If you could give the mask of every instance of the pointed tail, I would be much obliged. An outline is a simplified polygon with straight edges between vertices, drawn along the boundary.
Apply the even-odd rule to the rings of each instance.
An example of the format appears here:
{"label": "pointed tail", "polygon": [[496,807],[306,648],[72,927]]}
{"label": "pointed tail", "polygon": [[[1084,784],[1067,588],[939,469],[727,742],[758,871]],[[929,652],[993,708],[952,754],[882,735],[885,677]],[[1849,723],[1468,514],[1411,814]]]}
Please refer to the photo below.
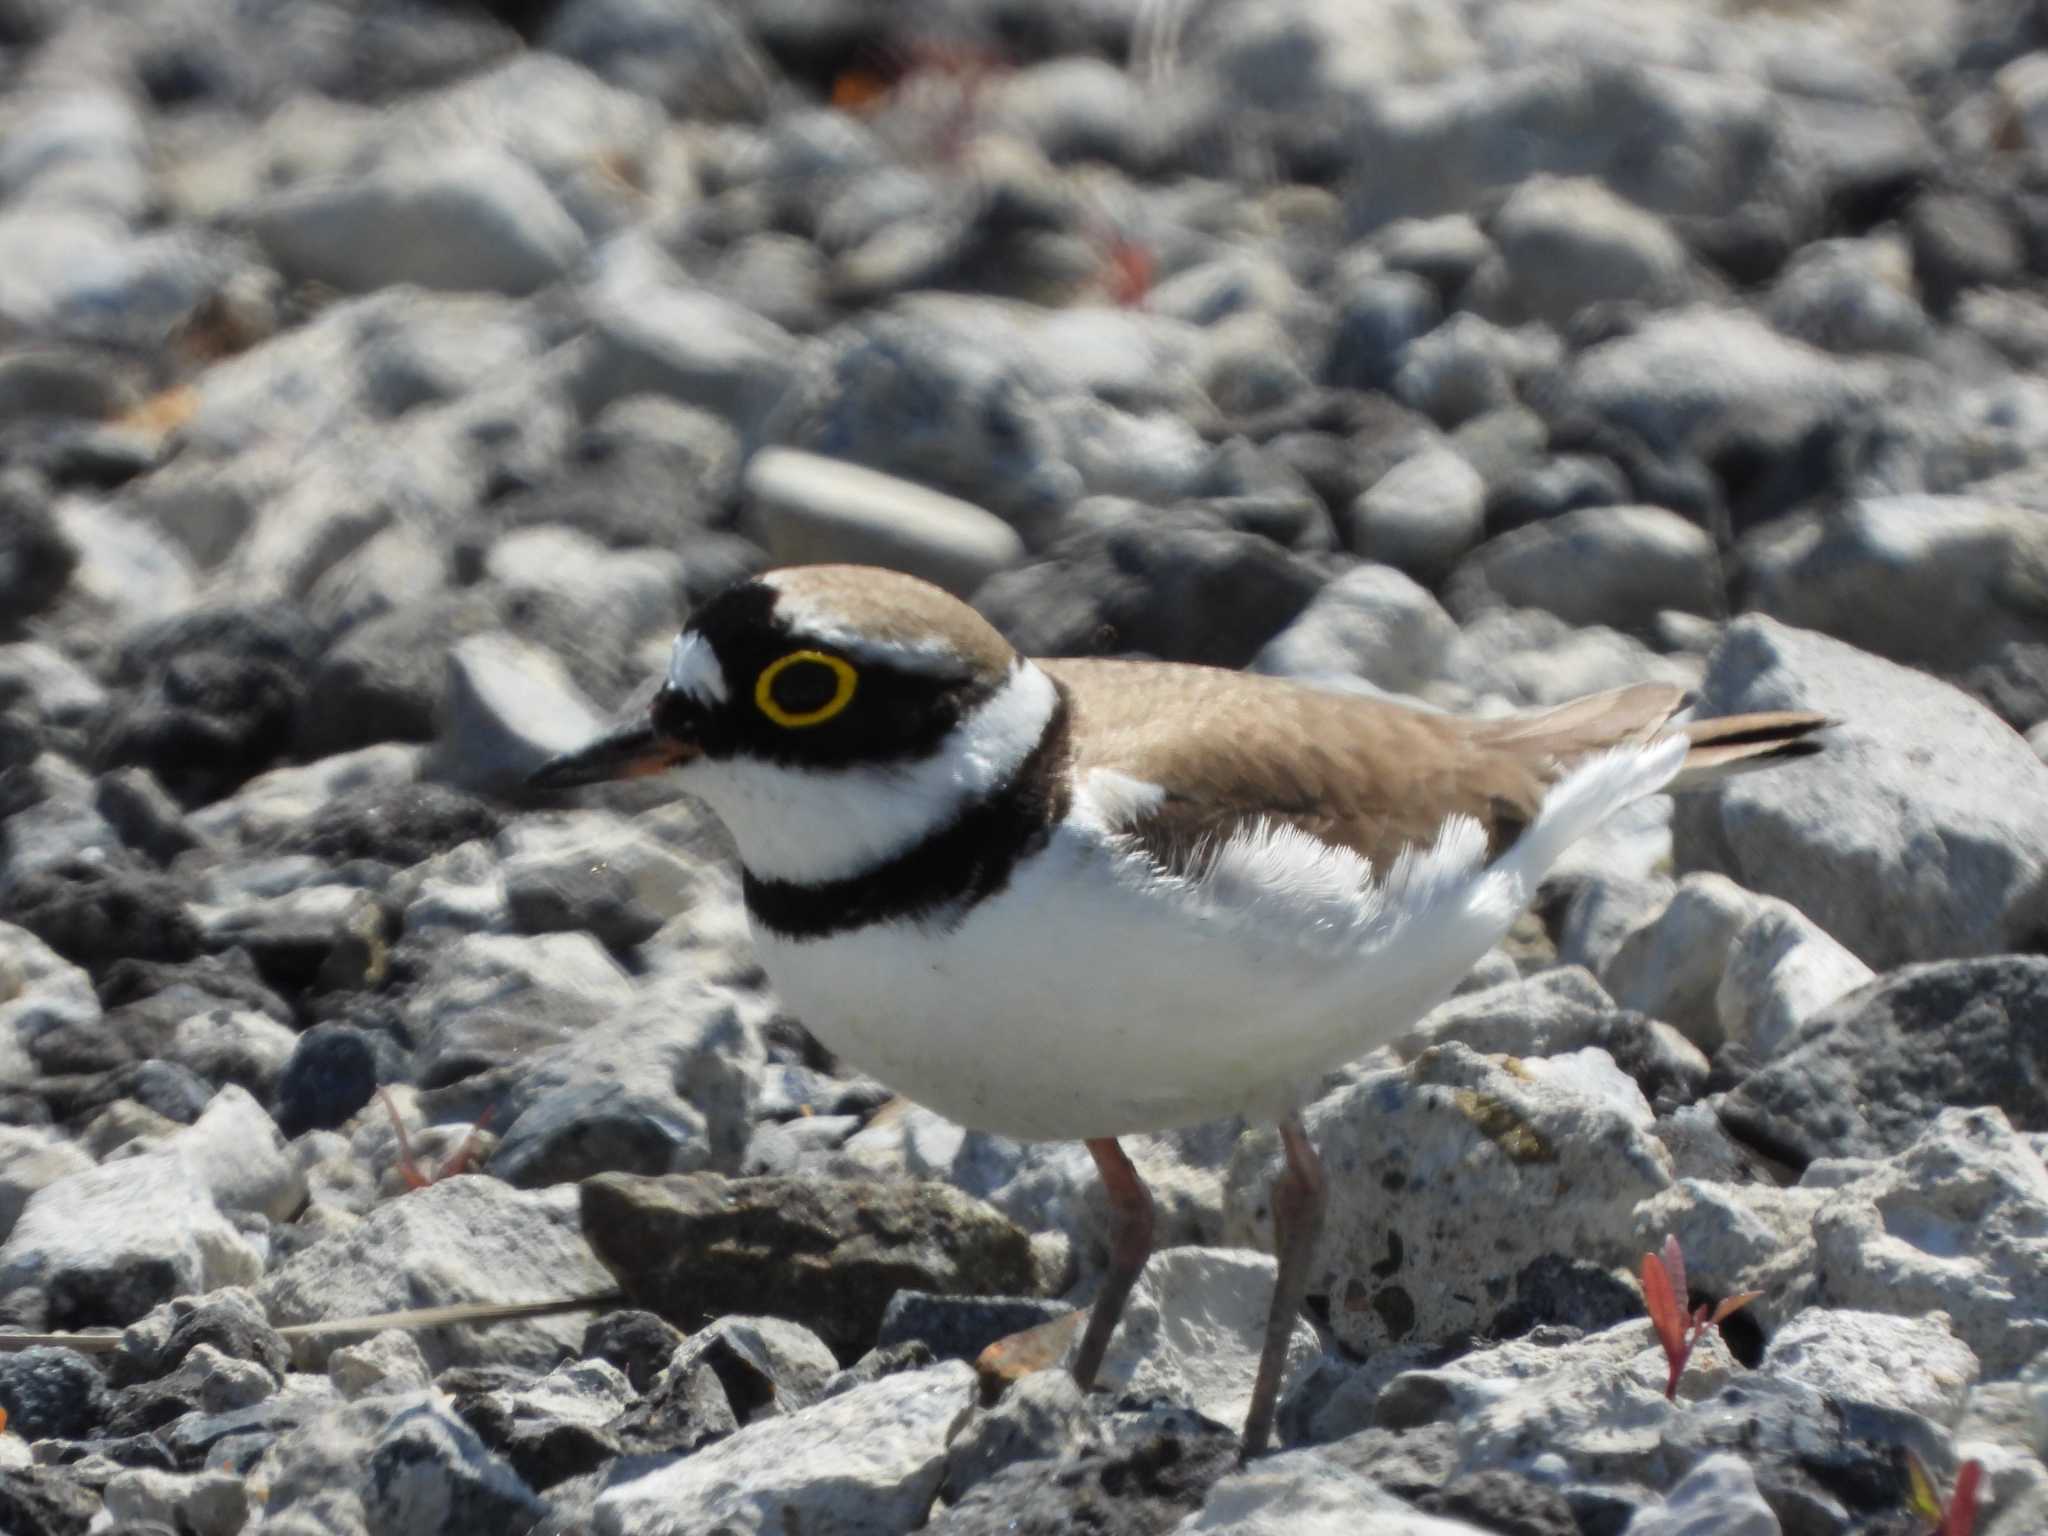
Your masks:
{"label": "pointed tail", "polygon": [[1840,722],[1822,714],[1803,711],[1778,711],[1753,713],[1687,722],[1679,728],[1692,744],[1683,765],[1669,787],[1678,792],[1730,776],[1821,751],[1824,743],[1813,739],[1815,733]]}

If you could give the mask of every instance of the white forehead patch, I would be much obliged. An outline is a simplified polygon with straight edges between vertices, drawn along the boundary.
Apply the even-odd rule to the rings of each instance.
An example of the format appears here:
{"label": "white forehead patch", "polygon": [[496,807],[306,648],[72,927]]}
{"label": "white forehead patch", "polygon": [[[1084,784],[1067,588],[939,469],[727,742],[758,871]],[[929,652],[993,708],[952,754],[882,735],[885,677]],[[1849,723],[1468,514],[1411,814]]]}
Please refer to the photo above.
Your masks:
{"label": "white forehead patch", "polygon": [[702,703],[724,703],[730,695],[721,665],[708,641],[700,634],[686,631],[678,635],[673,648],[667,674],[667,687]]}
{"label": "white forehead patch", "polygon": [[776,591],[775,613],[793,632],[861,663],[880,663],[913,674],[956,675],[962,671],[963,659],[943,637],[906,641],[881,641],[863,632],[827,603],[786,590],[778,580],[785,572],[768,572],[759,580]]}

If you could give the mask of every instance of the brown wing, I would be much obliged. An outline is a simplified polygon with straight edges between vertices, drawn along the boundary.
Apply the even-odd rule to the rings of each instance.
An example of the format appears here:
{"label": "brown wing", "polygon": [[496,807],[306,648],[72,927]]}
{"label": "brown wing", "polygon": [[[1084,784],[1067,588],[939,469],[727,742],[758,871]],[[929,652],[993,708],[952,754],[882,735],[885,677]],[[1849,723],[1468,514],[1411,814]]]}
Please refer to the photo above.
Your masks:
{"label": "brown wing", "polygon": [[1188,872],[1235,831],[1259,821],[1277,821],[1358,853],[1383,869],[1406,848],[1430,845],[1447,816],[1464,813],[1482,823],[1496,852],[1515,841],[1564,767],[1593,750],[1656,734],[1683,700],[1679,689],[1652,684],[1584,699],[1541,714],[1479,722],[1258,676],[1192,666],[1088,660],[1040,661],[1063,686],[1074,709],[1077,770],[1105,768],[1166,789],[1165,802],[1128,829],[1166,869]]}

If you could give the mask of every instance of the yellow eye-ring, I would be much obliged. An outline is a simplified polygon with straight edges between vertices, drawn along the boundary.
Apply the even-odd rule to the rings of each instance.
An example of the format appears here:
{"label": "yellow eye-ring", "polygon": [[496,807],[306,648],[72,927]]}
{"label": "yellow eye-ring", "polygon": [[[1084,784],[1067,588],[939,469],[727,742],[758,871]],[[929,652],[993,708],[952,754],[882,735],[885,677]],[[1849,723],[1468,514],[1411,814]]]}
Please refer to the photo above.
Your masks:
{"label": "yellow eye-ring", "polygon": [[764,715],[785,728],[812,727],[830,720],[846,709],[854,694],[857,681],[856,669],[842,658],[813,650],[798,650],[782,657],[760,672],[755,689],[755,703]]}

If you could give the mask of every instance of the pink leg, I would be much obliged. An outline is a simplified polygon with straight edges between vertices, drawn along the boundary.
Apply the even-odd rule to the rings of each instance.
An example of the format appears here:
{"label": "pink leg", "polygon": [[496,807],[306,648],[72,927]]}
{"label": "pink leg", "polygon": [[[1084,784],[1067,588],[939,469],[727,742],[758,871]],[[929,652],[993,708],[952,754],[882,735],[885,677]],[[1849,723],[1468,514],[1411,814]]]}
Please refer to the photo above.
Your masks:
{"label": "pink leg", "polygon": [[1287,1166],[1275,1181],[1271,1195],[1276,1238],[1277,1276],[1264,1343],[1242,1439],[1242,1454],[1246,1460],[1264,1453],[1271,1435],[1282,1371],[1294,1326],[1305,1301],[1312,1257],[1320,1234],[1327,1201],[1327,1184],[1321,1161],[1296,1114],[1290,1112],[1279,1124]]}
{"label": "pink leg", "polygon": [[1109,1199],[1111,1221],[1110,1263],[1099,1290],[1073,1367],[1075,1379],[1084,1390],[1092,1387],[1129,1294],[1150,1253],[1153,1239],[1154,1211],[1150,1195],[1115,1138],[1088,1139],[1085,1144],[1097,1166]]}

